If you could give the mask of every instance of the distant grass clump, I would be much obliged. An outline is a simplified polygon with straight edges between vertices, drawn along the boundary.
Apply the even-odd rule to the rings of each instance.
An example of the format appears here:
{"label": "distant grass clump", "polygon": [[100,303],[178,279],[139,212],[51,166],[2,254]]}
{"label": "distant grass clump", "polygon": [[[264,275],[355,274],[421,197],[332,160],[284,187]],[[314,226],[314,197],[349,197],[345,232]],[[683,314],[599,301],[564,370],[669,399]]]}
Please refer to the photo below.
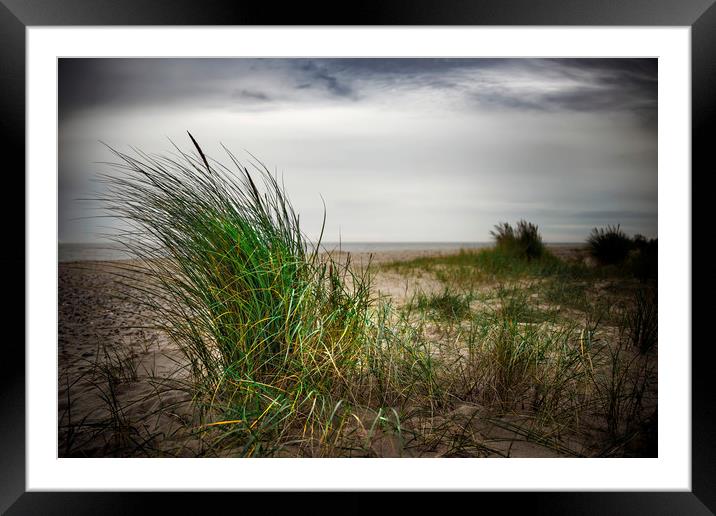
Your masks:
{"label": "distant grass clump", "polygon": [[657,279],[658,269],[658,244],[656,239],[650,239],[638,234],[631,238],[622,231],[619,225],[611,226],[604,228],[594,228],[587,240],[588,249],[592,257],[601,265],[611,269],[615,272],[632,276],[643,282]]}
{"label": "distant grass clump", "polygon": [[495,226],[495,230],[490,233],[495,239],[497,249],[519,258],[523,258],[530,261],[541,257],[545,252],[545,248],[538,230],[538,226],[525,220],[520,220],[514,229],[509,223],[501,223]]}
{"label": "distant grass clump", "polygon": [[547,251],[545,251],[537,258],[527,260],[519,256],[508,250],[497,247],[496,248],[482,250],[474,254],[474,263],[484,271],[489,273],[498,278],[504,278],[524,276],[550,276],[562,272],[566,267],[563,262]]}
{"label": "distant grass clump", "polygon": [[601,265],[620,265],[625,261],[633,247],[633,241],[621,230],[619,225],[613,226],[610,225],[605,228],[594,228],[587,240],[590,253]]}
{"label": "distant grass clump", "polygon": [[427,311],[435,318],[446,320],[459,320],[467,316],[470,312],[470,296],[466,296],[450,293],[446,288],[442,293],[429,295],[421,293],[417,296],[417,308],[421,310]]}
{"label": "distant grass clump", "polygon": [[421,257],[405,261],[398,261],[382,265],[383,269],[396,271],[402,274],[414,273],[419,274],[426,272],[435,274],[436,278],[446,285],[463,290],[473,287],[493,279],[506,279],[527,276],[541,277],[571,273],[572,267],[556,257],[545,249],[539,258],[528,260],[523,258],[508,250],[498,247],[484,249],[462,249],[457,253],[443,256],[429,257]]}

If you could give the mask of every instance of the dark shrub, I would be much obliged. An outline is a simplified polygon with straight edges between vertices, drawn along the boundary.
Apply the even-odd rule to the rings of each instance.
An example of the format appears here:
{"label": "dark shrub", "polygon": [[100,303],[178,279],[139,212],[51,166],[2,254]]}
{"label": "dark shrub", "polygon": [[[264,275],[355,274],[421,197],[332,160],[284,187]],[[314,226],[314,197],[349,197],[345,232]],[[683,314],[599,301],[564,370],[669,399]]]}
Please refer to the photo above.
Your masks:
{"label": "dark shrub", "polygon": [[544,245],[538,230],[538,226],[525,220],[521,220],[517,223],[516,230],[508,223],[501,223],[495,226],[495,231],[491,231],[491,235],[495,238],[497,248],[515,256],[529,260],[540,258],[544,253]]}
{"label": "dark shrub", "polygon": [[519,247],[523,255],[530,259],[539,258],[544,253],[544,246],[538,231],[538,226],[521,219],[517,225],[517,239]]}
{"label": "dark shrub", "polygon": [[635,235],[633,244],[634,250],[630,258],[629,263],[630,269],[634,276],[640,280],[645,281],[649,279],[657,279],[658,267],[658,248],[657,239],[647,239],[641,235]]}
{"label": "dark shrub", "polygon": [[619,225],[615,226],[610,225],[605,228],[594,228],[587,241],[591,255],[602,265],[615,265],[622,264],[626,260],[633,245],[632,240],[621,230]]}

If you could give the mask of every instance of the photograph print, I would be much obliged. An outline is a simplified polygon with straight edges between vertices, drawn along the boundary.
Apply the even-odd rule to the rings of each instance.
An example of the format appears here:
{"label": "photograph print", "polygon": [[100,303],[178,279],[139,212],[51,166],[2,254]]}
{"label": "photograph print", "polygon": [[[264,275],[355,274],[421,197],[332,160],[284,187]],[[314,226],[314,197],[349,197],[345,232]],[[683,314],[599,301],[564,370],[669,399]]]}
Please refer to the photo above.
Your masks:
{"label": "photograph print", "polygon": [[58,457],[396,457],[493,458],[656,457],[658,440],[657,215],[657,59],[621,58],[127,58],[59,58],[58,63]]}

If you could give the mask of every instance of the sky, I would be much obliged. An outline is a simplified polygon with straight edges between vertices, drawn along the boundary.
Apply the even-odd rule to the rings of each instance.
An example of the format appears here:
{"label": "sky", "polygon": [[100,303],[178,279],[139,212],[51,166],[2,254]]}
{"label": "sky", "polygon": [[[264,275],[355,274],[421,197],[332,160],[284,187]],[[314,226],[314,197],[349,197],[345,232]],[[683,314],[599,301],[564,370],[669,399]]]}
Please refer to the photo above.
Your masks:
{"label": "sky", "polygon": [[59,60],[58,235],[60,242],[101,242],[108,220],[94,217],[102,205],[84,199],[101,193],[95,176],[111,170],[101,163],[113,158],[100,141],[125,152],[134,147],[153,153],[172,153],[172,141],[187,151],[194,150],[185,131],[191,131],[208,156],[229,164],[221,143],[248,163],[251,153],[282,178],[307,235],[314,239],[320,231],[325,201],[326,219],[325,241],[363,242],[485,242],[496,223],[525,219],[537,224],[546,242],[577,242],[585,240],[592,228],[619,224],[626,233],[657,237],[657,59],[649,59],[203,59],[70,59]]}

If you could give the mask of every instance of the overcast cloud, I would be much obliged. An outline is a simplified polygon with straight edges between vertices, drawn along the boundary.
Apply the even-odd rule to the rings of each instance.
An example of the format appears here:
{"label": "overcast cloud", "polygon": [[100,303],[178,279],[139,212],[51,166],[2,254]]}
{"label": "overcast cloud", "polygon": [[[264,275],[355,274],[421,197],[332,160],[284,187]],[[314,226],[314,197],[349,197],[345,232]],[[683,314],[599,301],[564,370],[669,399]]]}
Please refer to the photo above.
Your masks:
{"label": "overcast cloud", "polygon": [[59,239],[66,242],[94,241],[102,231],[100,219],[82,218],[92,214],[90,202],[76,201],[96,188],[90,179],[105,168],[95,163],[111,157],[99,140],[126,151],[131,145],[150,152],[170,152],[169,138],[190,150],[189,129],[209,155],[223,161],[221,142],[245,159],[244,148],[281,174],[308,235],[315,236],[320,228],[325,198],[327,213],[326,240],[361,241],[488,241],[493,224],[525,218],[538,224],[546,241],[583,241],[592,227],[618,223],[629,233],[657,237],[657,60],[653,59],[63,59],[59,62]]}

